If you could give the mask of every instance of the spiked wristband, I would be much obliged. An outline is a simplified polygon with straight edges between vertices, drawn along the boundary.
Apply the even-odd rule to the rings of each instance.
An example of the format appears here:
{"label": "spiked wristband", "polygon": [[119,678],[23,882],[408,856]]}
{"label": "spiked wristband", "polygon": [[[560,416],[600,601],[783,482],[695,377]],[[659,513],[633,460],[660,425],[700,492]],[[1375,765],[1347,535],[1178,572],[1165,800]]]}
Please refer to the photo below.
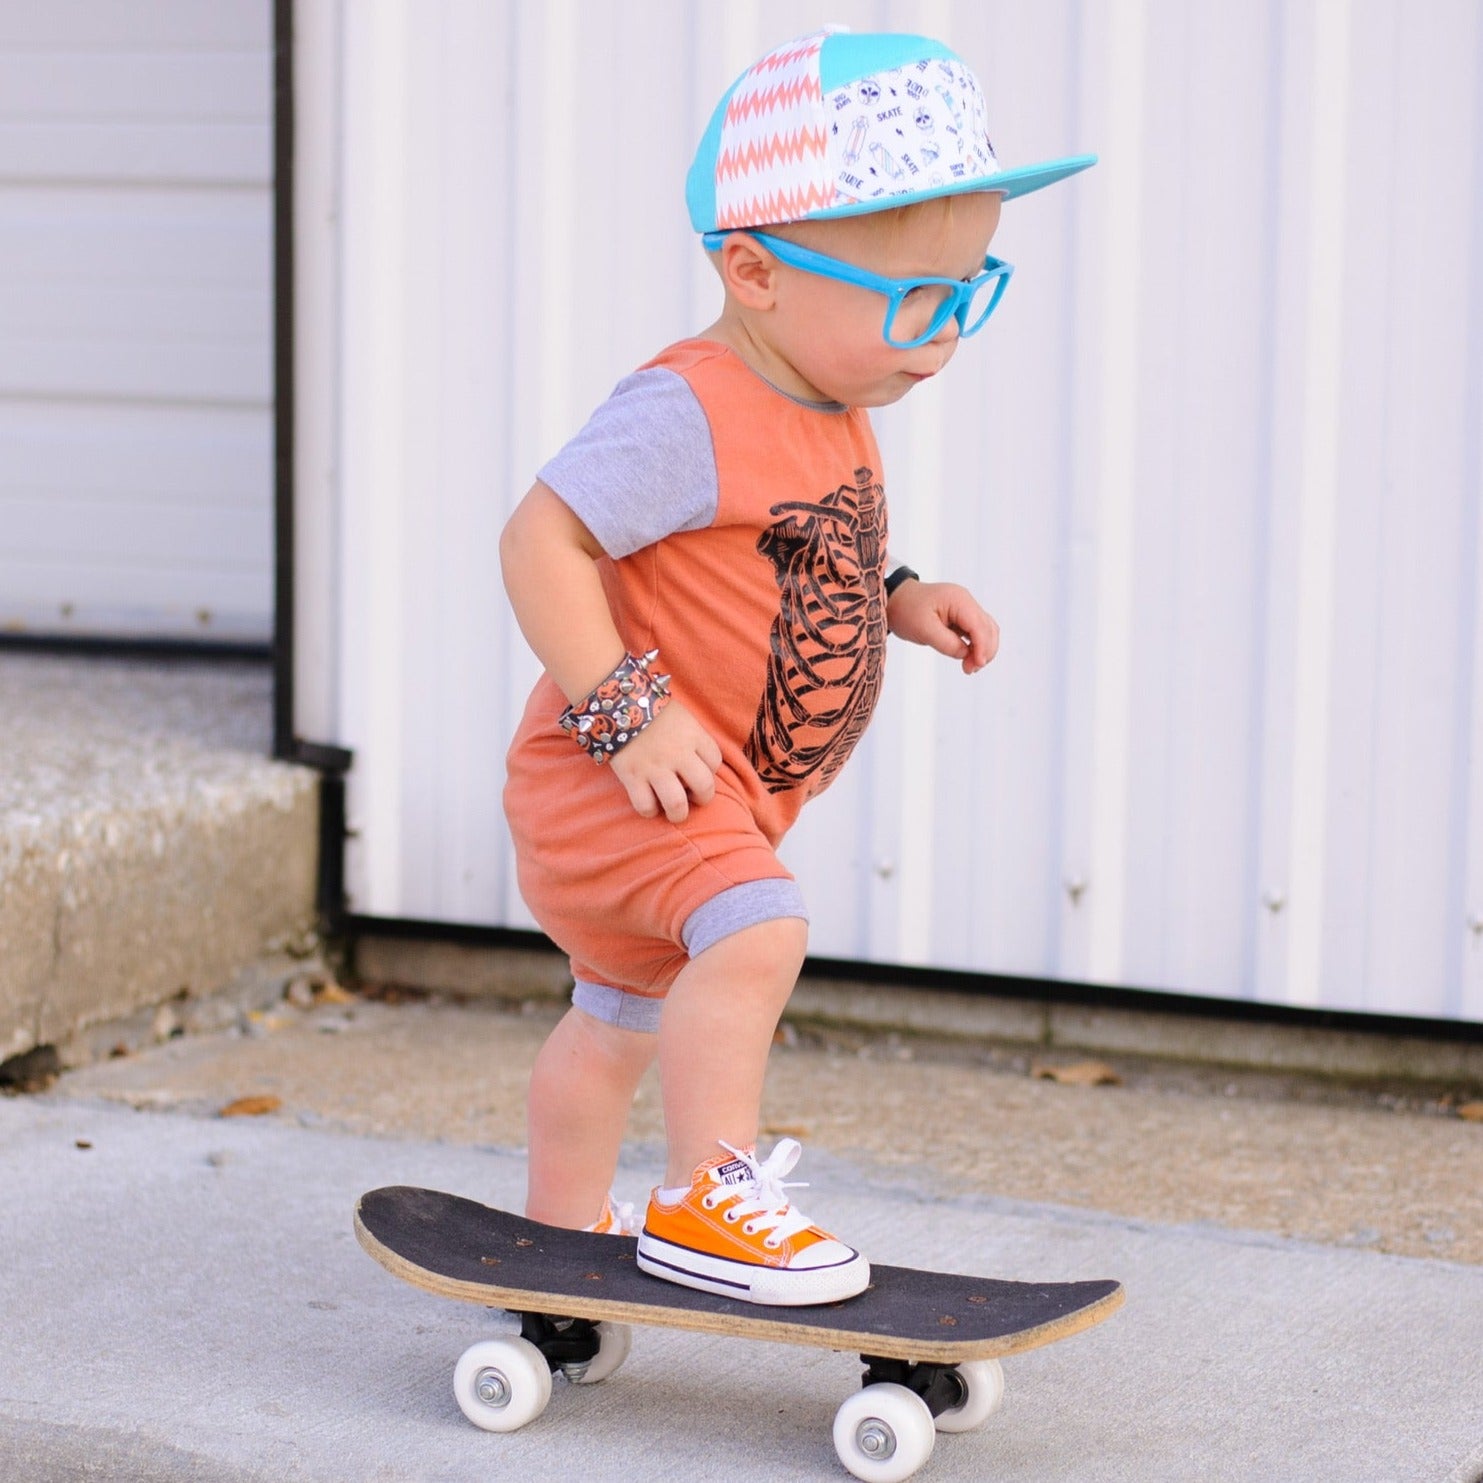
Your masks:
{"label": "spiked wristband", "polygon": [[565,708],[558,723],[598,765],[602,765],[650,724],[670,701],[669,675],[651,673],[651,666],[658,657],[657,648],[642,655],[627,655],[621,664],[580,703]]}

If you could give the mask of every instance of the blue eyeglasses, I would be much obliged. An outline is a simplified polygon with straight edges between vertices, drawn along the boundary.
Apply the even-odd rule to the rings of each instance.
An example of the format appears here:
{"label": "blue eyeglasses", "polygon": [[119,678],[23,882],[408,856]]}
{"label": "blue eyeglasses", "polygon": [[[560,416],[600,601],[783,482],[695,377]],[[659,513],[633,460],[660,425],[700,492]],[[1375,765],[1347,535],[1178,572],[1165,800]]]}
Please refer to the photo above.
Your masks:
{"label": "blue eyeglasses", "polygon": [[[851,284],[885,296],[888,300],[883,327],[884,338],[893,348],[910,349],[926,343],[940,332],[951,317],[956,319],[961,337],[966,338],[980,330],[999,304],[1014,270],[1011,264],[987,255],[981,272],[966,280],[926,277],[895,279],[882,276],[783,239],[754,230],[745,233],[762,244],[780,261],[803,272]],[[909,338],[899,339],[895,333],[897,317],[905,307],[909,322],[921,323],[921,315],[927,315],[927,328]],[[706,250],[719,250],[729,232],[704,233],[701,241]]]}

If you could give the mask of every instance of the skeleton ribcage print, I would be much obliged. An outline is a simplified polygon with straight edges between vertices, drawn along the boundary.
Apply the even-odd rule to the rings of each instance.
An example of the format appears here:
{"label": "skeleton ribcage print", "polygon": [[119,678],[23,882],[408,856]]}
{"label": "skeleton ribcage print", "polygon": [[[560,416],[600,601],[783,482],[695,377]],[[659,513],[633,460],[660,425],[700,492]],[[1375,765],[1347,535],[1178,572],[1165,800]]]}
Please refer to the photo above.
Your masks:
{"label": "skeleton ribcage print", "polygon": [[869,720],[880,691],[887,633],[882,569],[886,538],[885,494],[870,468],[859,468],[853,484],[845,484],[816,501],[783,502],[770,508],[777,521],[758,538],[758,551],[771,561],[780,593],[780,611],[771,631],[768,673],[746,755],[769,790],[774,793],[812,783],[811,792],[827,786],[850,753]]}

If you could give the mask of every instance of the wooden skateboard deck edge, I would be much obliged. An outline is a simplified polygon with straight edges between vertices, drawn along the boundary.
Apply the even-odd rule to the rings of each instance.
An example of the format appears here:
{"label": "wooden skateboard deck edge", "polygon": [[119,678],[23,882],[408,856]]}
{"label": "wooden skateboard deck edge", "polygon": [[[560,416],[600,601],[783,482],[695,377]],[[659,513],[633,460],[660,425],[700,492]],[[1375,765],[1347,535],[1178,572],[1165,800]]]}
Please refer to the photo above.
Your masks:
{"label": "wooden skateboard deck edge", "polygon": [[995,1339],[930,1341],[894,1338],[880,1333],[788,1323],[785,1308],[758,1306],[755,1315],[724,1315],[654,1304],[560,1295],[452,1278],[422,1268],[383,1244],[364,1226],[358,1201],[353,1224],[357,1238],[365,1252],[394,1276],[432,1294],[485,1307],[693,1331],[916,1362],[960,1363],[967,1360],[1001,1358],[1023,1353],[1072,1336],[1099,1324],[1122,1306],[1126,1296],[1120,1284],[1103,1298],[1059,1319]]}

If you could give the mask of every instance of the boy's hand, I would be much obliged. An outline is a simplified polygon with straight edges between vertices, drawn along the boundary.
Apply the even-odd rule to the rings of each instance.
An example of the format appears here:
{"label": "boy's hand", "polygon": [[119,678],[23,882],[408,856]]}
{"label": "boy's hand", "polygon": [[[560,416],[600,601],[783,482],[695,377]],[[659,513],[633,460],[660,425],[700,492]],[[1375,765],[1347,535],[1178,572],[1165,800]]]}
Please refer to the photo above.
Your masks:
{"label": "boy's hand", "polygon": [[679,823],[688,816],[690,801],[701,806],[715,797],[714,777],[723,760],[719,745],[681,702],[673,698],[650,725],[614,755],[609,768],[624,786],[637,813],[646,818],[654,818],[662,811],[671,822]]}
{"label": "boy's hand", "polygon": [[999,647],[999,626],[964,587],[949,583],[926,583],[913,579],[900,583],[887,605],[888,626],[892,634],[912,642],[926,645],[949,657],[960,659],[965,674],[977,673],[993,659]]}

